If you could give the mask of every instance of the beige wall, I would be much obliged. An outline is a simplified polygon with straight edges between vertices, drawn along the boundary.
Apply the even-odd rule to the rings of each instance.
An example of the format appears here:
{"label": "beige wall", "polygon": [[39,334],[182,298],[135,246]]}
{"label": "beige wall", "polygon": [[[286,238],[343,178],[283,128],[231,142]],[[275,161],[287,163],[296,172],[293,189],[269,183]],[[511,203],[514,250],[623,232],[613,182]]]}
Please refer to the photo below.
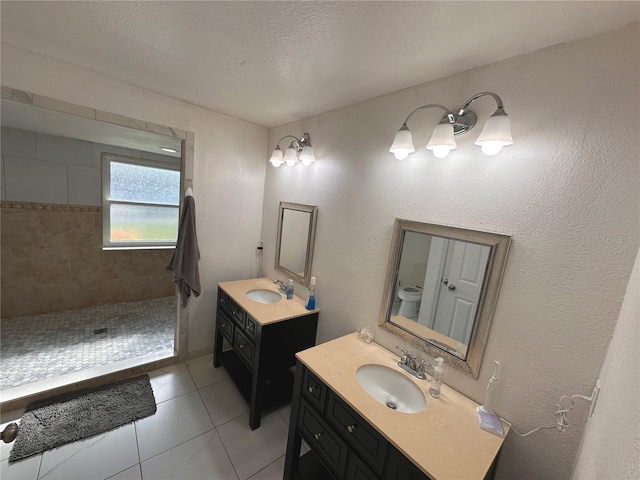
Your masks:
{"label": "beige wall", "polygon": [[202,257],[199,265],[202,289],[201,297],[189,300],[188,351],[212,347],[217,282],[255,276],[255,248],[260,238],[262,203],[266,162],[267,129],[136,87],[129,84],[3,44],[2,49],[2,85],[85,106],[195,133],[194,174],[194,192],[198,222],[198,239]]}
{"label": "beige wall", "polygon": [[20,202],[3,202],[0,214],[1,237],[1,318],[5,318],[116,303],[171,296],[174,292],[170,273],[165,270],[172,252],[167,250],[102,251],[102,215],[100,207],[56,205]]}
{"label": "beige wall", "polygon": [[[282,135],[311,133],[317,161],[311,168],[267,168],[262,233],[265,244],[265,265],[268,276],[282,278],[272,269],[279,200],[319,206],[313,275],[318,278],[319,342],[377,323],[395,217],[513,235],[513,241],[480,376],[477,381],[445,366],[445,382],[481,403],[494,359],[503,365],[495,409],[521,431],[554,423],[554,405],[563,394],[590,394],[598,376],[618,315],[639,243],[640,166],[638,162],[640,121],[635,112],[640,111],[640,35],[638,23],[603,35],[563,44],[269,130],[271,149]],[[427,103],[440,103],[454,110],[473,94],[486,90],[501,94],[512,123],[515,144],[494,157],[484,156],[474,144],[481,127],[458,139],[458,148],[445,159],[437,159],[424,148],[441,114],[437,109],[421,112],[409,123],[418,152],[400,162],[387,151],[399,126],[414,108]],[[500,479],[569,479],[589,407],[583,404],[571,411],[569,431],[544,430],[523,439],[509,434],[497,472]],[[489,97],[473,103],[481,125],[496,107]],[[401,341],[396,337],[377,328],[376,341],[391,349]]]}
{"label": "beige wall", "polygon": [[602,387],[594,412],[587,425],[582,447],[573,474],[573,480],[618,479],[640,479],[640,328],[639,324],[640,314],[640,250],[630,279],[618,321],[600,375]]}

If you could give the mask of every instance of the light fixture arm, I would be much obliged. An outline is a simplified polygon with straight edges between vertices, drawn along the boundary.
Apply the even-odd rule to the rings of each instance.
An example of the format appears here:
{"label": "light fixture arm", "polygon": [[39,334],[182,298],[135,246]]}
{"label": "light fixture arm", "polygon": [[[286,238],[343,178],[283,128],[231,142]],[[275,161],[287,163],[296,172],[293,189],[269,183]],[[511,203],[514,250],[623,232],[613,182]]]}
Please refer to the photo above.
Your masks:
{"label": "light fixture arm", "polygon": [[482,92],[474,95],[466,101],[460,109],[457,115],[463,115],[467,110],[470,104],[477,99],[488,95],[494,98],[496,102],[498,110],[504,110],[503,102],[500,97],[496,94],[492,92]]}
{"label": "light fixture arm", "polygon": [[290,145],[291,146],[296,149],[299,154],[305,146],[311,146],[310,136],[308,132],[304,132],[300,139],[292,135],[286,135],[281,138],[277,143],[276,149],[280,147],[280,142],[286,138],[291,138],[293,139]]}
{"label": "light fixture arm", "polygon": [[417,108],[409,114],[405,120],[402,125],[403,129],[407,127],[407,122],[417,113],[422,110],[429,108],[437,108],[441,109],[445,111],[445,115],[449,120],[449,122],[453,124],[455,120],[455,115],[449,110],[445,107],[441,105],[437,104],[427,104]]}

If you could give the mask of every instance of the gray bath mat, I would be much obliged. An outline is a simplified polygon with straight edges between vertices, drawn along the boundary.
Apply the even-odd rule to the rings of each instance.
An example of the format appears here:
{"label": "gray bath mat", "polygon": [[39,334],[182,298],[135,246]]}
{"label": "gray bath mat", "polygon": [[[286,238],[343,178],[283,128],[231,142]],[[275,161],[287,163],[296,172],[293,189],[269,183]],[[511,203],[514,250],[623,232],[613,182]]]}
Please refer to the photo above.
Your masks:
{"label": "gray bath mat", "polygon": [[136,377],[101,387],[73,392],[33,403],[28,407],[21,420],[18,435],[10,454],[9,463],[81,439],[105,432],[128,423],[151,415],[156,412],[156,403],[148,374]]}

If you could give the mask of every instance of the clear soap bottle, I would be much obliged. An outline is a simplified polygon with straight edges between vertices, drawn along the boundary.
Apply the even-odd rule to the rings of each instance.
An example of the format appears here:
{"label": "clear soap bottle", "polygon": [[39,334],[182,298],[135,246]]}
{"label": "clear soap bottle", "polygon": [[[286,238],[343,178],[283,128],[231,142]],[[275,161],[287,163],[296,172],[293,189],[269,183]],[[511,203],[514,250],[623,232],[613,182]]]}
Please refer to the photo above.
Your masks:
{"label": "clear soap bottle", "polygon": [[288,280],[285,291],[286,297],[288,299],[292,299],[294,294],[294,290],[293,279],[288,279]]}
{"label": "clear soap bottle", "polygon": [[311,277],[310,282],[307,301],[305,307],[308,310],[314,310],[316,307],[316,277]]}
{"label": "clear soap bottle", "polygon": [[444,376],[444,371],[442,367],[443,358],[439,357],[435,359],[436,365],[433,369],[433,373],[430,385],[429,390],[430,395],[434,398],[440,398],[440,391]]}

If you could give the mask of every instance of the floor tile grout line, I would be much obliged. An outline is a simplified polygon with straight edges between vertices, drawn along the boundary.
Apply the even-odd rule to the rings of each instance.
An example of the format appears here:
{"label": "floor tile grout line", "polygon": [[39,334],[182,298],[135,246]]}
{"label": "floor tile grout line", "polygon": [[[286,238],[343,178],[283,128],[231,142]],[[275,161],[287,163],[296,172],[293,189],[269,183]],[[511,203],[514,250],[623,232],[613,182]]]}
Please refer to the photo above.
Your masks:
{"label": "floor tile grout line", "polygon": [[184,441],[158,453],[148,458],[143,461],[141,459],[140,464],[140,465],[149,461],[178,447],[196,438],[206,434],[214,430],[219,434],[214,425],[214,427],[210,429]]}
{"label": "floor tile grout line", "polygon": [[252,475],[246,480],[250,480],[261,472],[263,471],[278,461],[282,458],[286,456],[284,455],[282,455],[275,460],[256,472]]}

